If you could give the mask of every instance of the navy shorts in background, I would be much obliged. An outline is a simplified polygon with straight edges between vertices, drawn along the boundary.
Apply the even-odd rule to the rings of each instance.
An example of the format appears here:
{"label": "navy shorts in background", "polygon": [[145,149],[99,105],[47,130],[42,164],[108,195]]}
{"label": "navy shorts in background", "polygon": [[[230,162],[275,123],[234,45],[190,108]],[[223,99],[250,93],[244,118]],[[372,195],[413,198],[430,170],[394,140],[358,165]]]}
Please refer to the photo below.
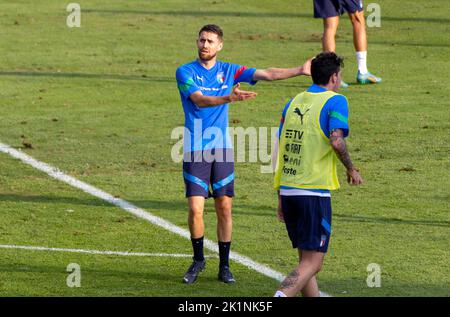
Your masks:
{"label": "navy shorts in background", "polygon": [[331,232],[331,197],[309,196],[281,196],[281,202],[286,228],[293,247],[302,250],[315,251],[327,253]]}
{"label": "navy shorts in background", "polygon": [[[185,153],[183,164],[183,175],[186,191],[186,197],[197,196],[202,196],[206,198],[213,197],[215,198],[225,196],[234,197],[234,154],[233,149],[215,149],[211,150],[199,151]],[[211,186],[212,193],[209,191]]]}
{"label": "navy shorts in background", "polygon": [[352,13],[362,11],[363,7],[362,0],[313,0],[314,4],[314,18],[324,18],[337,16],[341,16],[345,12]]}

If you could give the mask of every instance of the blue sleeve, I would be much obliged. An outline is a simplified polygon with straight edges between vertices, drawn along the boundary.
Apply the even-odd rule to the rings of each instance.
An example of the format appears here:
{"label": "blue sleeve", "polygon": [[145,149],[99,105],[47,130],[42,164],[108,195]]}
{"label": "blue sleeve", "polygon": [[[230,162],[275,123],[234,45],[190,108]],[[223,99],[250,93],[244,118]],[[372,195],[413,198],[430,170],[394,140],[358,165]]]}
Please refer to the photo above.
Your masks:
{"label": "blue sleeve", "polygon": [[326,111],[326,124],[323,125],[321,119],[321,126],[323,130],[326,126],[325,134],[329,137],[332,130],[337,129],[342,129],[344,133],[344,137],[348,136],[349,132],[348,115],[349,117],[348,103],[347,99],[342,95],[336,95],[328,100],[323,109]]}
{"label": "blue sleeve", "polygon": [[286,105],[285,105],[280,122],[279,128],[278,131],[278,137],[279,139],[283,128],[284,123],[287,111],[293,99],[292,97],[291,101],[290,99]]}
{"label": "blue sleeve", "polygon": [[237,68],[236,69],[234,73],[234,81],[233,85],[235,85],[240,82],[242,82],[249,83],[250,85],[254,85],[258,82],[253,80],[253,77],[256,70],[256,68],[249,68],[245,66],[237,65],[233,65]]}
{"label": "blue sleeve", "polygon": [[177,69],[176,73],[176,77],[178,88],[183,97],[187,99],[193,93],[200,90],[200,89],[196,84],[193,79],[193,72],[190,72],[188,69],[181,67]]}

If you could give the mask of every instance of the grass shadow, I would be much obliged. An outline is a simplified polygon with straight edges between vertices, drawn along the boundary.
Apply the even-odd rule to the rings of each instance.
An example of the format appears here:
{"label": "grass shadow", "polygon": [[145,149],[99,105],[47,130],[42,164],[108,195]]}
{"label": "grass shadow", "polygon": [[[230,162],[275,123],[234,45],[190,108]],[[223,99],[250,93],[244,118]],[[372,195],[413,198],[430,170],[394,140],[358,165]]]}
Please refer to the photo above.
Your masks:
{"label": "grass shadow", "polygon": [[0,76],[38,77],[68,78],[98,79],[123,80],[148,81],[146,82],[165,82],[172,83],[175,81],[175,77],[153,76],[149,76],[145,75],[139,76],[128,75],[106,74],[92,74],[88,73],[66,72],[47,72],[15,71],[0,71]]}
{"label": "grass shadow", "polygon": [[[444,283],[439,284],[433,283],[426,284],[421,280],[414,280],[414,273],[410,272],[412,278],[409,282],[397,281],[383,281],[381,287],[369,288],[366,283],[366,277],[362,278],[355,274],[355,277],[343,278],[327,278],[319,276],[318,278],[319,286],[323,287],[322,291],[329,293],[333,296],[342,297],[338,300],[343,301],[350,300],[350,297],[384,297],[383,300],[391,301],[392,304],[398,304],[399,300],[411,301],[405,298],[399,298],[399,296],[405,297],[409,296],[416,297],[418,296],[423,297],[448,296],[448,284]],[[323,270],[326,271],[326,266]]]}
{"label": "grass shadow", "polygon": [[[116,207],[105,202],[99,199],[83,199],[72,197],[46,196],[28,196],[12,194],[0,194],[0,202],[8,201],[11,202],[21,202],[42,203],[46,204],[51,203],[75,205],[94,206],[107,206]],[[450,228],[450,222],[443,220],[407,220],[398,218],[376,217],[372,216],[346,215],[338,213],[333,213],[333,217],[340,221],[351,222],[363,222],[394,225],[409,225],[428,226]],[[150,212],[157,212],[170,210],[172,212],[179,212],[187,215],[187,202],[183,200],[171,201],[141,200],[127,200],[131,203]],[[257,205],[251,205],[239,202],[234,202],[233,214],[241,216],[275,217],[275,206]],[[214,212],[214,206],[208,201],[205,206],[205,213]]]}
{"label": "grass shadow", "polygon": [[337,219],[349,222],[366,222],[383,224],[398,225],[421,225],[439,227],[450,228],[450,221],[430,220],[406,220],[398,218],[375,217],[371,216],[344,215],[335,213],[334,212],[333,217],[337,218]]}
{"label": "grass shadow", "polygon": [[35,203],[50,204],[48,203],[57,204],[80,205],[87,206],[113,206],[99,199],[82,199],[74,197],[49,196],[43,195],[29,195],[7,194],[0,194],[0,202],[29,203]]}
{"label": "grass shadow", "polygon": [[[313,19],[313,7],[309,13],[279,12],[248,12],[226,11],[213,11],[209,10],[205,11],[193,11],[191,10],[175,11],[134,10],[114,9],[84,9],[83,12],[92,13],[119,14],[136,14],[159,15],[165,15],[189,17],[233,17],[256,18],[290,18]],[[450,19],[446,18],[420,17],[402,17],[384,16],[383,14],[382,21],[399,22],[423,22],[427,23],[450,24]]]}

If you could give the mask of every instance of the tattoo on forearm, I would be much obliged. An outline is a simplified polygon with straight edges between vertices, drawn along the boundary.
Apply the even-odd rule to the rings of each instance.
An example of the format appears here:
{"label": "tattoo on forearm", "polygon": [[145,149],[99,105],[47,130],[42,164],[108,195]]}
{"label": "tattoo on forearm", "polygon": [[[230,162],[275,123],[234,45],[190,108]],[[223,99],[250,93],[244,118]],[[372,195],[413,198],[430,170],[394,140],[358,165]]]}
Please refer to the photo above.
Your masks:
{"label": "tattoo on forearm", "polygon": [[331,135],[330,138],[330,143],[334,145],[333,148],[339,159],[347,169],[349,169],[353,168],[353,164],[350,158],[350,157],[344,138],[340,135]]}
{"label": "tattoo on forearm", "polygon": [[295,270],[288,275],[282,283],[280,287],[282,289],[287,289],[296,287],[300,277],[300,274]]}

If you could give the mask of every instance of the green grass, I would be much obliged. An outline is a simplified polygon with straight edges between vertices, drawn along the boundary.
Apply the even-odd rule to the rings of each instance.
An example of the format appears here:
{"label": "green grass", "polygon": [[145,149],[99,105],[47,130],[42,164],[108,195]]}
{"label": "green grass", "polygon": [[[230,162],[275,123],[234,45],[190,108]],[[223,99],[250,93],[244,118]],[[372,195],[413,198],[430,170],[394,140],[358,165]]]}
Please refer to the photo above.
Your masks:
{"label": "green grass", "polygon": [[[312,19],[312,5],[309,1],[229,0],[207,1],[79,1],[82,11],[81,28],[66,28],[66,2],[46,0],[3,2],[0,6],[0,99],[0,141],[21,149],[23,137],[35,147],[23,151],[74,176],[185,228],[187,216],[180,165],[171,161],[171,129],[183,125],[184,118],[174,77],[176,68],[196,57],[195,39],[199,28],[210,21],[221,25],[225,31],[225,46],[220,59],[255,67],[293,67],[320,51],[321,21]],[[349,98],[351,134],[348,143],[353,160],[361,170],[366,184],[358,189],[344,184],[344,171],[340,169],[342,189],[333,194],[333,237],[323,270],[319,275],[319,288],[335,296],[448,296],[450,292],[450,218],[449,214],[450,188],[448,75],[450,71],[450,32],[449,5],[438,0],[410,2],[407,7],[399,1],[379,0],[382,10],[382,28],[369,28],[369,70],[383,78],[383,84],[375,86],[353,86],[342,92]],[[5,155],[0,153],[0,244],[32,245],[53,247],[144,252],[191,253],[190,242],[57,181]],[[0,249],[0,295],[131,296],[272,296],[278,282],[237,264],[232,264],[238,283],[230,287],[216,281],[217,259],[212,259],[197,284],[187,287],[180,282],[190,260],[175,258],[132,258]],[[261,163],[239,163],[236,167],[233,250],[287,274],[296,263],[296,251],[291,249],[284,227],[275,218],[276,198],[271,186],[272,175],[259,173]],[[276,127],[285,102],[308,86],[310,82],[306,77],[273,83],[262,82],[253,88],[259,93],[257,100],[231,105],[229,118],[239,120],[242,127]],[[347,58],[343,78],[354,84],[356,71],[350,22],[345,16],[341,22],[337,42],[338,53]],[[82,272],[82,287],[72,289],[65,285],[67,264],[80,263]],[[368,288],[366,266],[376,262],[382,267],[382,288]],[[205,219],[207,237],[215,241],[215,215],[212,202],[208,201]]]}

